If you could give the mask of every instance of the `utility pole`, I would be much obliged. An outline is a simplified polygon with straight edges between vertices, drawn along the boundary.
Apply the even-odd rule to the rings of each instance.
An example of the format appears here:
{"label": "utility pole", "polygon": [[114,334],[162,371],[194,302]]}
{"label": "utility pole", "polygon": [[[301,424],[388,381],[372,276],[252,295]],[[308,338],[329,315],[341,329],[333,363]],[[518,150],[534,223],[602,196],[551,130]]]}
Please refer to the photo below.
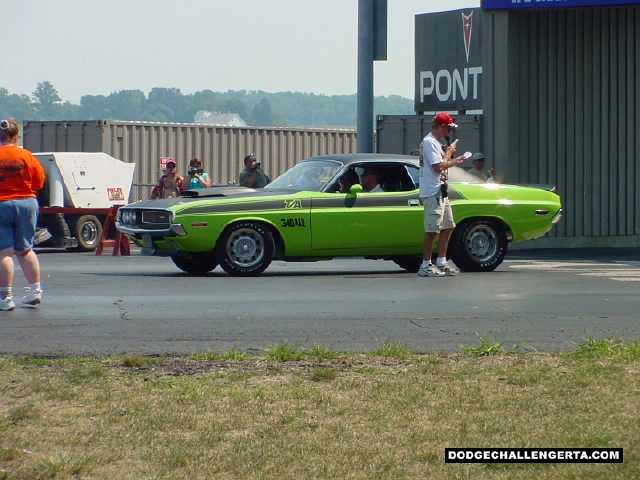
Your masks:
{"label": "utility pole", "polygon": [[387,0],[358,0],[358,51],[357,96],[357,121],[358,153],[374,153],[374,107],[373,66],[374,60],[387,60]]}

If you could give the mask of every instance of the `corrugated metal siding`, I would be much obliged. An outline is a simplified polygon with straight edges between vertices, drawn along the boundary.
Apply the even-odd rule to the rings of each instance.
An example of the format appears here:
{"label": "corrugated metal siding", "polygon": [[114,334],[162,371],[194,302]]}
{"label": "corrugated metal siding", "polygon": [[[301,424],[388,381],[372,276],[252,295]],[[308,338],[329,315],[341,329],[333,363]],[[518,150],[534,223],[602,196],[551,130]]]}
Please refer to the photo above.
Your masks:
{"label": "corrugated metal siding", "polygon": [[[589,244],[583,240],[640,235],[640,153],[640,100],[638,90],[640,75],[640,7],[586,8],[485,13],[485,45],[496,48],[485,56],[485,145],[508,183],[548,183],[557,185],[564,201],[566,216],[549,236],[581,238],[584,245]],[[626,239],[629,245],[639,245],[638,237]]]}
{"label": "corrugated metal siding", "polygon": [[[378,115],[376,127],[376,152],[381,153],[408,154],[413,150],[418,148],[423,139],[431,130],[433,114],[423,115]],[[457,127],[451,136],[451,140],[460,139],[458,152],[470,151],[474,153],[482,150],[480,135],[482,121],[482,117],[477,115],[455,115]],[[494,167],[490,161],[486,166]],[[464,167],[471,166],[470,162],[464,165]]]}
{"label": "corrugated metal siding", "polygon": [[147,185],[155,183],[161,172],[159,165],[161,157],[171,157],[177,161],[180,174],[186,172],[189,160],[194,157],[199,157],[203,160],[205,171],[209,173],[216,184],[236,183],[243,168],[243,157],[250,153],[256,153],[266,173],[273,179],[302,159],[311,156],[338,153],[352,153],[357,151],[357,138],[355,130],[239,127],[186,124],[131,122],[98,120],[93,121],[47,122],[24,122],[23,134],[24,147],[35,152],[58,151],[101,151],[127,162],[136,164],[135,184],[145,185],[144,191],[134,193],[134,199],[147,198]]}

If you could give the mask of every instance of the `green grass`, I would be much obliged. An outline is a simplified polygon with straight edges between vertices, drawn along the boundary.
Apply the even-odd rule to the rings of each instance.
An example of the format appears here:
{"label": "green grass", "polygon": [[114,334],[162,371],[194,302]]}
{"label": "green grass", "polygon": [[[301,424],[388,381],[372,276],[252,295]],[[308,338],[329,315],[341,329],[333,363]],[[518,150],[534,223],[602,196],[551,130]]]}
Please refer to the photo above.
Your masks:
{"label": "green grass", "polygon": [[577,345],[576,349],[567,355],[577,358],[593,358],[614,357],[625,358],[635,360],[640,359],[640,340],[636,340],[632,342],[627,342],[621,339],[613,338],[604,338],[597,341],[592,335],[586,335],[584,341]]}
{"label": "green grass", "polygon": [[[456,354],[417,354],[406,344],[386,340],[379,348],[365,354],[346,354],[287,342],[268,346],[260,356],[252,357],[235,349],[219,353],[210,352],[183,357],[149,357],[139,356],[37,360],[29,357],[0,357],[0,480],[79,479],[266,479],[444,479],[512,480],[591,479],[624,480],[640,477],[640,363],[638,341],[609,339],[599,340],[587,336],[571,353],[544,354],[505,349],[503,342],[482,340],[479,347]],[[445,447],[624,447],[625,464],[444,464]]]}

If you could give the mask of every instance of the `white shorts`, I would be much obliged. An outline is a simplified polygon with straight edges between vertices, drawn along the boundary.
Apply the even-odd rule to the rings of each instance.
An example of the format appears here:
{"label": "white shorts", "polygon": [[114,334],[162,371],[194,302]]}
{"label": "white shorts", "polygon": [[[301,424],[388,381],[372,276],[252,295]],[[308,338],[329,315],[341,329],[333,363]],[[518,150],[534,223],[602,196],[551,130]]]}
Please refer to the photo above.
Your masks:
{"label": "white shorts", "polygon": [[430,233],[437,233],[446,229],[453,229],[456,225],[454,221],[451,206],[448,197],[442,198],[440,193],[437,194],[430,197],[421,198],[424,206],[424,224],[425,232]]}

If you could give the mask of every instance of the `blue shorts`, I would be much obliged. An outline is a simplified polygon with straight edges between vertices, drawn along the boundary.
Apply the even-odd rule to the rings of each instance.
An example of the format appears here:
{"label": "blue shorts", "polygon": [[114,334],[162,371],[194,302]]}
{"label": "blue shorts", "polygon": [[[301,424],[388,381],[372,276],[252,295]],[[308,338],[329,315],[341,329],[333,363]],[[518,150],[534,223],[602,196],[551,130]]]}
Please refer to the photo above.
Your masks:
{"label": "blue shorts", "polygon": [[0,250],[10,248],[20,252],[29,250],[33,247],[33,243],[39,209],[38,203],[36,198],[26,198],[23,199],[0,201]]}

